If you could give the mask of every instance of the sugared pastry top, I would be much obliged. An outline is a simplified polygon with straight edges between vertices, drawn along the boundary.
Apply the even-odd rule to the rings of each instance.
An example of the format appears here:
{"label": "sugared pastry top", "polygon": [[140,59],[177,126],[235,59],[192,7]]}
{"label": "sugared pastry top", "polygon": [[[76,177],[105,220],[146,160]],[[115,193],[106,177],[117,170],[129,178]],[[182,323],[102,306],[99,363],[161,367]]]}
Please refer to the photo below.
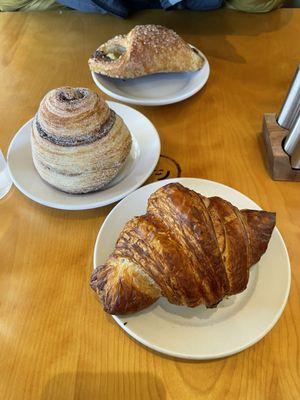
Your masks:
{"label": "sugared pastry top", "polygon": [[125,79],[138,77],[156,73],[183,72],[191,72],[196,71],[202,68],[204,61],[198,50],[192,47],[187,43],[174,31],[163,26],[157,25],[137,25],[126,35],[119,35],[101,45],[89,59],[89,65],[91,70],[97,73],[111,77]]}

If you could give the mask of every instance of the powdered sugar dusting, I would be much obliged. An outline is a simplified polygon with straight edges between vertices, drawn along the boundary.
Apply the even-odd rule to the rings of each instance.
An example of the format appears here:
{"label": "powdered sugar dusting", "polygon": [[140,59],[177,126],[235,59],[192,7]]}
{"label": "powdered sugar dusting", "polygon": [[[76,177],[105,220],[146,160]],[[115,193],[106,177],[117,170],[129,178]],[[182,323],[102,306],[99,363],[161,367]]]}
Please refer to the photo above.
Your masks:
{"label": "powdered sugar dusting", "polygon": [[137,25],[131,32],[139,37],[139,41],[145,46],[150,46],[156,48],[164,46],[164,47],[173,46],[178,43],[178,40],[183,41],[176,32],[163,26],[157,25]]}

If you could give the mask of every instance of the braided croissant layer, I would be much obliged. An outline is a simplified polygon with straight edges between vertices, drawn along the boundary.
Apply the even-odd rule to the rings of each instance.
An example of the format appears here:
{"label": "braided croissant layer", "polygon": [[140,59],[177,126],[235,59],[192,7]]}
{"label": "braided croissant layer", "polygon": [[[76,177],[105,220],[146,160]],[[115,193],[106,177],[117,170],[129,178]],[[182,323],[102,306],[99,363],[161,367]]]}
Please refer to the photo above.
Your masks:
{"label": "braided croissant layer", "polygon": [[216,305],[226,296],[239,293],[246,289],[249,277],[249,268],[259,260],[266,250],[275,224],[275,213],[251,210],[239,210],[229,202],[218,197],[207,198],[177,183],[164,185],[150,196],[146,214],[132,219],[124,227],[119,237],[114,250],[106,263],[96,268],[91,278],[91,287],[98,293],[105,311],[111,314],[124,314],[137,311],[147,307],[153,303],[161,296],[165,296],[170,303],[192,307],[204,304],[209,307]]}
{"label": "braided croissant layer", "polygon": [[49,91],[43,99],[33,121],[31,139],[32,153],[34,164],[41,177],[47,182],[58,189],[70,193],[85,193],[98,190],[111,181],[120,171],[130,151],[131,145],[131,135],[123,121],[97,94],[86,88],[63,87]]}

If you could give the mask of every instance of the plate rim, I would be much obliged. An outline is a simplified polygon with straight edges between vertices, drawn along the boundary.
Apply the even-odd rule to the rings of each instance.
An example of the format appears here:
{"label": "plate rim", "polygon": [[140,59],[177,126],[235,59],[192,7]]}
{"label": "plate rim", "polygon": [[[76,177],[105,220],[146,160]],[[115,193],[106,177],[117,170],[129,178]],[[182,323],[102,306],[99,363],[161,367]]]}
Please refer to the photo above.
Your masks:
{"label": "plate rim", "polygon": [[[204,53],[200,51],[197,47],[191,45],[189,46],[193,47],[198,50],[202,57],[204,58],[205,62],[204,66],[208,68],[207,76],[206,76],[201,86],[197,86],[190,91],[184,94],[180,95],[175,98],[172,98],[168,100],[152,99],[145,100],[145,98],[130,99],[128,97],[117,94],[101,84],[97,79],[97,75],[94,71],[90,71],[94,82],[98,89],[99,89],[104,93],[109,96],[120,101],[130,104],[148,106],[160,106],[165,105],[174,104],[187,99],[191,97],[203,88],[206,84],[209,78],[210,74],[210,65],[208,60]],[[201,68],[200,70],[193,72],[197,73],[201,72]],[[104,75],[103,76],[104,78],[108,78]]]}
{"label": "plate rim", "polygon": [[[7,152],[7,166],[10,177],[15,186],[20,192],[31,200],[39,204],[55,209],[70,211],[79,211],[100,208],[118,201],[122,199],[140,187],[150,176],[154,170],[158,162],[161,151],[161,143],[159,134],[156,128],[150,119],[142,113],[134,108],[124,104],[112,101],[106,101],[109,106],[114,106],[115,105],[132,110],[140,116],[146,118],[152,129],[156,141],[157,149],[153,163],[153,167],[149,168],[148,172],[139,180],[127,190],[105,201],[97,201],[84,205],[60,205],[60,204],[42,200],[28,192],[15,178],[10,165],[10,158],[15,143],[18,137],[26,126],[26,125],[30,124],[34,117],[31,118],[20,127],[11,140]],[[65,192],[59,191],[63,194]]]}
{"label": "plate rim", "polygon": [[[263,330],[260,334],[235,350],[222,352],[215,354],[202,356],[198,354],[194,355],[171,351],[151,343],[139,336],[129,329],[117,315],[111,315],[115,322],[132,338],[139,343],[156,352],[171,357],[197,361],[218,359],[237,354],[257,343],[270,332],[279,320],[285,308],[289,297],[291,284],[291,271],[290,260],[286,245],[278,228],[275,226],[274,230],[277,234],[282,245],[287,261],[286,269],[287,275],[287,285],[283,302],[268,327]],[[145,187],[154,186],[162,187],[158,184],[162,183],[166,184],[181,181],[199,181],[213,183],[234,191],[251,201],[261,210],[260,206],[250,198],[236,189],[219,182],[201,178],[179,177],[153,182],[144,186],[133,192],[117,204],[109,213],[104,220],[99,230],[95,241],[93,255],[93,270],[97,267],[96,258],[97,249],[102,231],[109,220],[109,217],[114,213],[117,208],[122,207],[122,203],[130,197],[135,195],[138,190],[143,190]]]}

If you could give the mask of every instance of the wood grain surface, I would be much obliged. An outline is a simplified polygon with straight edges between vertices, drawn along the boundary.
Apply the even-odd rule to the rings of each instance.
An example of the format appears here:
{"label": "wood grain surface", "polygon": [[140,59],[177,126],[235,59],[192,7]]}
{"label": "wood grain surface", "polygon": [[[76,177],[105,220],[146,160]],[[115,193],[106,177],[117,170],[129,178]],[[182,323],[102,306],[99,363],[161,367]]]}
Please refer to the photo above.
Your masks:
{"label": "wood grain surface", "polygon": [[300,259],[300,187],[298,182],[276,182],[271,179],[264,163],[262,132],[262,113],[278,111],[299,60],[300,50],[300,10],[286,9],[263,15],[253,15],[223,10],[211,12],[168,12],[150,11],[137,13],[126,21],[111,16],[87,15],[74,12],[16,13],[0,13],[0,113],[1,117],[0,146],[4,153],[18,128],[33,116],[43,95],[51,88],[67,85],[95,88],[86,61],[97,45],[116,34],[126,32],[137,23],[160,23],[172,27],[188,41],[201,49],[207,56],[211,65],[211,76],[205,88],[195,96],[181,103],[162,107],[136,107],[153,121],[160,133],[163,154],[178,162],[183,176],[211,179],[238,189],[266,209],[277,212],[277,225],[283,235],[290,255],[292,271],[292,285],[288,304],[280,320],[269,334],[257,344],[237,355],[211,362],[190,362],[168,358],[150,351],[134,341],[102,311],[88,284],[96,235],[104,219],[113,206],[90,211],[74,212],[60,211],[41,206],[26,198],[15,187],[0,203],[0,398],[7,400],[158,399],[162,400],[203,399],[295,400],[300,398],[299,359],[300,315],[299,311]]}

